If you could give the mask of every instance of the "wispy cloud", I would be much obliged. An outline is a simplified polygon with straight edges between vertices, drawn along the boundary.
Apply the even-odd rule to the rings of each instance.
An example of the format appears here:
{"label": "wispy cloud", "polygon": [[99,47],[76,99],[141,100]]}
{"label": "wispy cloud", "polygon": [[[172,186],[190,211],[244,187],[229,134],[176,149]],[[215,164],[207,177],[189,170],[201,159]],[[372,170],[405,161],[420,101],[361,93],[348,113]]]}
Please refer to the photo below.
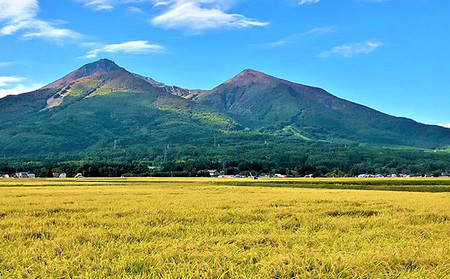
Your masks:
{"label": "wispy cloud", "polygon": [[37,0],[22,0],[18,1],[4,0],[0,0],[0,36],[12,35],[20,31],[23,31],[22,37],[27,38],[43,38],[61,42],[62,39],[73,38],[77,38],[81,36],[79,33],[69,29],[63,29],[55,27],[54,24],[37,18],[38,10],[39,12],[39,4]]}
{"label": "wispy cloud", "polygon": [[361,42],[336,46],[329,50],[323,52],[318,55],[318,57],[325,58],[335,56],[341,56],[347,58],[351,58],[357,55],[364,54],[368,54],[374,51],[383,45],[381,42],[365,41],[366,42]]}
{"label": "wispy cloud", "polygon": [[317,3],[320,1],[318,0],[299,0],[298,4],[301,5],[308,4],[312,4]]}
{"label": "wispy cloud", "polygon": [[96,58],[99,53],[117,53],[119,52],[135,54],[158,53],[162,53],[165,49],[163,46],[155,44],[149,44],[148,41],[131,41],[117,44],[111,44],[100,47],[89,51],[83,58]]}
{"label": "wispy cloud", "polygon": [[93,8],[95,10],[113,10],[114,8],[113,1],[109,0],[76,0],[79,2],[83,3],[85,7]]}
{"label": "wispy cloud", "polygon": [[85,7],[95,9],[93,10],[102,11],[108,11],[112,10],[116,8],[116,6],[127,4],[132,4],[137,3],[148,2],[150,3],[155,1],[153,0],[74,0],[81,3],[85,6]]}
{"label": "wispy cloud", "polygon": [[240,14],[227,13],[227,11],[232,5],[234,1],[214,0],[175,0],[167,1],[155,0],[155,8],[160,7],[164,9],[163,13],[155,17],[151,21],[152,24],[168,29],[180,29],[195,33],[201,33],[209,29],[230,28],[242,28],[256,26],[267,26],[269,23],[250,18]]}
{"label": "wispy cloud", "polygon": [[294,43],[299,40],[303,37],[311,35],[324,35],[333,32],[337,29],[337,26],[330,26],[328,27],[324,27],[314,28],[302,33],[295,34],[284,38],[278,41],[263,44],[263,46],[272,48],[277,47],[279,47]]}
{"label": "wispy cloud", "polygon": [[445,123],[447,124],[437,124],[437,125],[442,127],[449,128],[450,130],[450,123]]}
{"label": "wispy cloud", "polygon": [[[297,4],[299,5],[303,5],[308,4],[306,5],[318,3],[321,0],[298,0]],[[355,1],[362,2],[387,2],[391,0],[357,0]]]}
{"label": "wispy cloud", "polygon": [[0,87],[3,87],[8,86],[13,83],[17,83],[22,81],[26,79],[25,78],[13,76],[0,76]]}
{"label": "wispy cloud", "polygon": [[0,68],[2,68],[10,66],[14,64],[13,62],[0,62]]}
{"label": "wispy cloud", "polygon": [[127,11],[131,13],[142,14],[146,13],[144,11],[144,10],[141,9],[137,7],[131,6],[127,8]]}
{"label": "wispy cloud", "polygon": [[14,76],[0,76],[0,98],[2,98],[8,95],[16,95],[21,93],[28,92],[35,90],[43,86],[42,84],[34,84],[30,86],[24,85],[22,82],[26,80],[26,78]]}

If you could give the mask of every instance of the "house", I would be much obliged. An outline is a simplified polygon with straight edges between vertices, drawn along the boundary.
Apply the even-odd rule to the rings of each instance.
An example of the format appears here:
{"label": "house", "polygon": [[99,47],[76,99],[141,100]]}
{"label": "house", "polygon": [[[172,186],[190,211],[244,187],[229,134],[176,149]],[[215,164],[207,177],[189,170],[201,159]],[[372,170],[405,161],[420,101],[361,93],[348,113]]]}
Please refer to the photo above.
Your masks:
{"label": "house", "polygon": [[82,173],[77,173],[75,176],[75,178],[83,178],[84,177]]}
{"label": "house", "polygon": [[28,178],[36,178],[36,175],[31,173],[28,173]]}
{"label": "house", "polygon": [[60,174],[61,173],[55,172],[52,173],[54,179],[55,178],[59,178]]}
{"label": "house", "polygon": [[66,173],[60,173],[59,176],[59,178],[66,178],[67,177]]}
{"label": "house", "polygon": [[17,178],[27,178],[29,177],[27,172],[19,172],[15,174],[14,177]]}
{"label": "house", "polygon": [[234,178],[234,175],[219,175],[221,176],[217,176],[220,178]]}
{"label": "house", "polygon": [[449,177],[450,176],[449,172],[446,171],[442,173],[441,176],[444,177]]}
{"label": "house", "polygon": [[216,170],[207,170],[207,173],[208,171],[210,177],[217,177],[219,176],[219,172]]}

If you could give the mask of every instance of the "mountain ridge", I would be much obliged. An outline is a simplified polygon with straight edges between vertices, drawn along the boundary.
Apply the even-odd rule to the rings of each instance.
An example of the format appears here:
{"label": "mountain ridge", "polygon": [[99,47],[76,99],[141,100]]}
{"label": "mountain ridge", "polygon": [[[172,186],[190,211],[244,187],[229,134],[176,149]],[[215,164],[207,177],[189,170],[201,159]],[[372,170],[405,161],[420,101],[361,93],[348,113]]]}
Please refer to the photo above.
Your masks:
{"label": "mountain ridge", "polygon": [[113,138],[128,146],[172,144],[189,145],[204,145],[217,135],[225,137],[235,134],[241,136],[233,137],[237,145],[249,137],[272,138],[302,142],[307,141],[322,141],[393,146],[405,146],[433,148],[450,146],[450,129],[418,123],[410,119],[391,116],[362,105],[339,98],[320,88],[300,84],[281,79],[250,69],[245,70],[211,90],[192,90],[164,84],[153,79],[130,72],[108,59],[101,59],[85,65],[58,80],[30,93],[0,99],[0,151],[8,154],[23,153],[39,153],[57,150],[79,151],[108,145]]}

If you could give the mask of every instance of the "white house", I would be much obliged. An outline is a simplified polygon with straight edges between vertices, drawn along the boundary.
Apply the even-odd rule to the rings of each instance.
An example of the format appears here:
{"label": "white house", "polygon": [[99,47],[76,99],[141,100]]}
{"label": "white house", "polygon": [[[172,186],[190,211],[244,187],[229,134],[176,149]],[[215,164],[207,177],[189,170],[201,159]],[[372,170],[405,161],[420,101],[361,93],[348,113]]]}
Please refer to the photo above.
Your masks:
{"label": "white house", "polygon": [[15,177],[20,178],[27,178],[29,177],[27,172],[19,172],[15,174]]}
{"label": "white house", "polygon": [[219,172],[216,170],[207,170],[208,174],[209,172],[210,177],[217,177],[219,176]]}

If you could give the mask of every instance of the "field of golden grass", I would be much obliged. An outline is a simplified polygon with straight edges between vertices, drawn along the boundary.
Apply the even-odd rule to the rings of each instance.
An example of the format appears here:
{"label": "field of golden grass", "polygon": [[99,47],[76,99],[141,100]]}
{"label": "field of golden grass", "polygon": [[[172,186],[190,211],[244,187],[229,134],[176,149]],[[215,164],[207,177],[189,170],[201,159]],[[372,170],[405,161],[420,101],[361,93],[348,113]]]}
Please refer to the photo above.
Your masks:
{"label": "field of golden grass", "polygon": [[[202,179],[151,178],[147,179],[40,179],[30,180],[0,179],[0,277],[7,278],[277,278],[450,278],[450,193],[381,191],[295,188],[294,185],[309,185],[309,180],[272,180],[268,181]],[[316,185],[366,185],[368,180],[325,180]],[[430,187],[447,184],[448,179],[429,180],[404,183]],[[294,181],[286,187],[279,184]],[[385,185],[401,185],[387,181]]]}

